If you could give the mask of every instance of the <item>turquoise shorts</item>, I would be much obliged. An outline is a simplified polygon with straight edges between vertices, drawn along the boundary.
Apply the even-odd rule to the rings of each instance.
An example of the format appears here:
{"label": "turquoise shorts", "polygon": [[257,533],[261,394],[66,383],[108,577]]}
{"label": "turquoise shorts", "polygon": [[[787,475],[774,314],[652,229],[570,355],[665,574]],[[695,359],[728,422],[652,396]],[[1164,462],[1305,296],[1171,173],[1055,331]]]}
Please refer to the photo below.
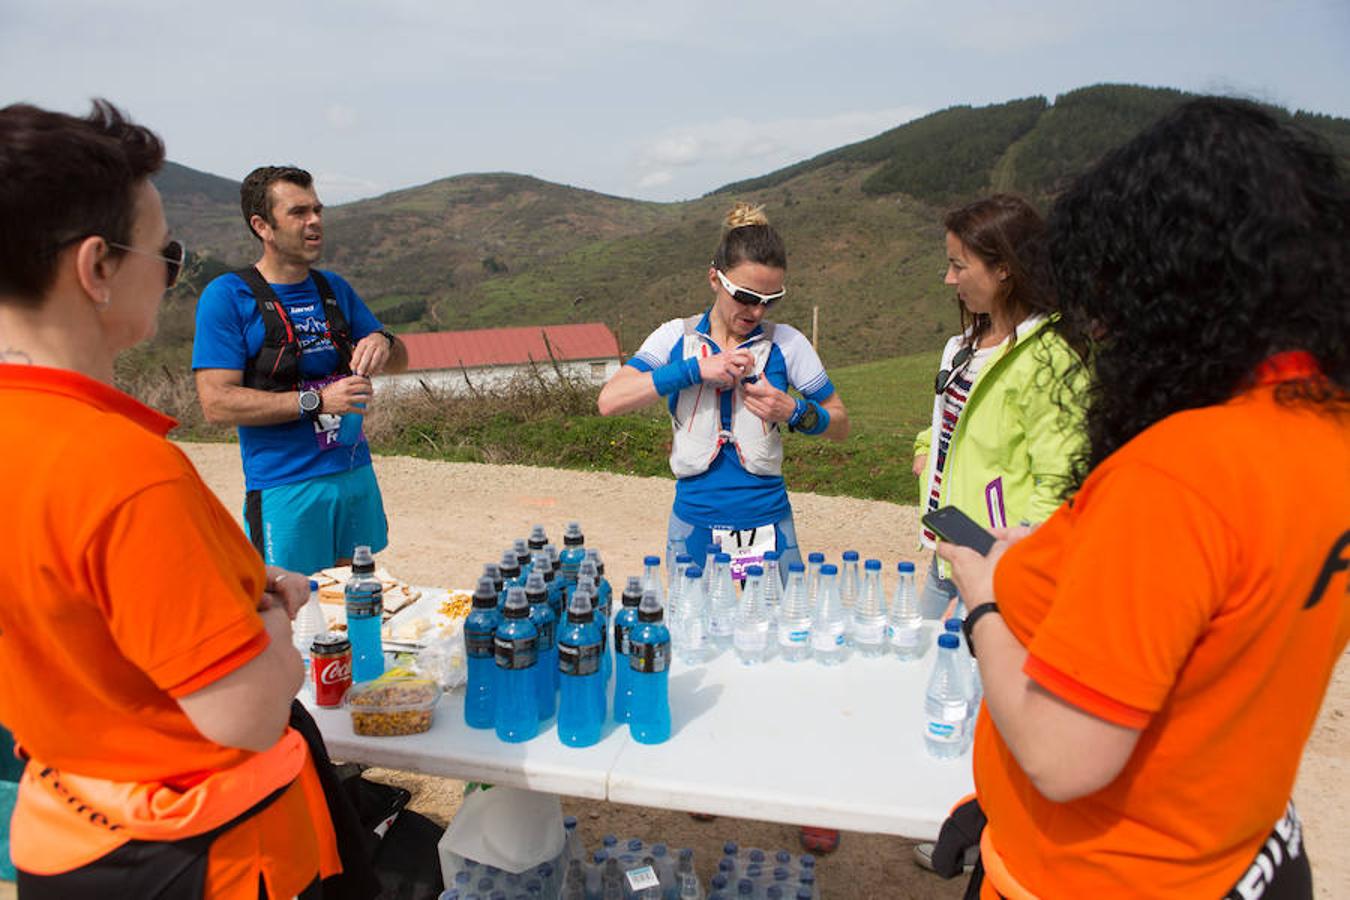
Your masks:
{"label": "turquoise shorts", "polygon": [[369,545],[375,554],[387,547],[387,523],[379,488],[371,465],[365,465],[346,472],[319,476],[305,481],[247,492],[244,513],[246,532],[266,563],[301,573],[310,574],[350,559],[356,545]]}

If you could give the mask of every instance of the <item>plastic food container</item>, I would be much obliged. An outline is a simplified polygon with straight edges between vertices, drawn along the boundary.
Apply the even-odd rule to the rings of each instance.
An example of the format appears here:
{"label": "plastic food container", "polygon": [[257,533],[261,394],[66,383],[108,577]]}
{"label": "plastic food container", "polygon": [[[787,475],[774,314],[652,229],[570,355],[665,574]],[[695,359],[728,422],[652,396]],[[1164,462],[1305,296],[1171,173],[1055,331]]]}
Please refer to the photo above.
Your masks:
{"label": "plastic food container", "polygon": [[441,688],[434,680],[422,677],[386,677],[373,681],[354,685],[346,694],[345,705],[351,713],[354,734],[366,736],[393,736],[420,733],[430,729],[435,706],[441,695]]}

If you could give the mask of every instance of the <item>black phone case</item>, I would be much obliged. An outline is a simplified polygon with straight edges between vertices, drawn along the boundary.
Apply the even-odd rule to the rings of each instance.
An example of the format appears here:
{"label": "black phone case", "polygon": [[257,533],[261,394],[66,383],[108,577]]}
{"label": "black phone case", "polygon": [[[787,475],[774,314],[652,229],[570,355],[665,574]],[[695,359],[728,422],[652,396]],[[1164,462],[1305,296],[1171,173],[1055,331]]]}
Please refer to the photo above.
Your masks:
{"label": "black phone case", "polygon": [[921,520],[924,525],[944,540],[954,544],[971,548],[986,556],[996,540],[993,535],[956,507],[948,506],[924,515]]}

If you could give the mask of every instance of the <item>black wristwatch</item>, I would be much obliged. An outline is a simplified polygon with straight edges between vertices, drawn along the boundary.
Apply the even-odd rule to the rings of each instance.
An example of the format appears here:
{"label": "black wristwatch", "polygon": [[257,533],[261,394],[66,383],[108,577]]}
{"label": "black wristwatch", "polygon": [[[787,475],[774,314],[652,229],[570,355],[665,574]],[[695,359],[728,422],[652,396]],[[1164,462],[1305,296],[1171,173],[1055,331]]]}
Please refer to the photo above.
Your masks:
{"label": "black wristwatch", "polygon": [[976,652],[972,636],[975,623],[983,616],[989,613],[999,613],[997,602],[985,602],[968,611],[963,623],[962,628],[970,656],[975,657]]}
{"label": "black wristwatch", "polygon": [[376,332],[385,337],[388,342],[390,351],[394,348],[396,341],[395,335],[387,330],[382,329]]}
{"label": "black wristwatch", "polygon": [[319,391],[311,389],[306,389],[299,392],[299,409],[302,417],[313,418],[320,412],[322,405],[322,397]]}
{"label": "black wristwatch", "polygon": [[810,433],[818,426],[820,418],[818,408],[813,404],[808,401],[805,410],[796,422],[789,422],[789,430],[793,432],[803,432]]}

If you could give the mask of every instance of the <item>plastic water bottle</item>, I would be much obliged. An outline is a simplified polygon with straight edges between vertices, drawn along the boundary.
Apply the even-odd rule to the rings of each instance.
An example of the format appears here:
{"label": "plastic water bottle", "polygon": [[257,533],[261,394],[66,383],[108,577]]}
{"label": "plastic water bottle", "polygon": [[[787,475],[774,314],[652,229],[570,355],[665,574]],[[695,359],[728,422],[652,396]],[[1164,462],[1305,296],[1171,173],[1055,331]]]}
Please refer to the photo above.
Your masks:
{"label": "plastic water bottle", "polygon": [[955,635],[959,643],[957,655],[959,665],[966,676],[969,705],[968,716],[971,724],[967,734],[967,742],[973,737],[973,727],[982,695],[982,685],[979,674],[978,663],[974,656],[970,654],[963,627],[963,618],[950,618],[944,624],[944,631]]}
{"label": "plastic water bottle", "polygon": [[728,647],[733,643],[737,599],[735,586],[731,576],[730,566],[731,558],[729,554],[719,552],[715,558],[715,569],[711,579],[708,594],[708,601],[710,616],[710,634],[713,644],[718,647]]}
{"label": "plastic water bottle", "polygon": [[546,545],[541,552],[547,557],[547,564],[543,565],[539,561],[535,561],[535,566],[543,570],[545,579],[549,594],[549,602],[555,613],[560,623],[565,615],[565,581],[562,576],[558,554],[556,547],[551,543]]}
{"label": "plastic water bottle", "polygon": [[610,622],[609,609],[600,606],[598,595],[595,590],[590,590],[588,594],[593,613],[594,620],[601,631],[601,676],[607,686],[614,669],[614,662],[611,655],[608,643]]}
{"label": "plastic water bottle", "polygon": [[676,866],[675,875],[676,896],[678,900],[703,900],[704,894],[701,883],[693,866],[692,851],[686,857],[686,851],[682,850]]}
{"label": "plastic water bottle", "polygon": [[616,613],[613,628],[614,662],[614,692],[613,711],[615,723],[628,722],[631,695],[631,671],[628,659],[630,652],[630,632],[638,623],[638,609],[643,597],[640,579],[636,576],[630,576],[621,595],[621,609]]}
{"label": "plastic water bottle", "polygon": [[578,569],[585,556],[584,547],[584,537],[579,522],[570,522],[566,527],[563,540],[564,548],[559,556],[564,580],[571,586],[575,584],[578,576]]}
{"label": "plastic water bottle", "polygon": [[888,615],[887,626],[887,638],[891,651],[901,660],[915,660],[923,655],[925,648],[923,637],[924,626],[915,586],[915,565],[908,561],[902,561],[897,564],[898,582]]}
{"label": "plastic water bottle", "polygon": [[349,638],[352,646],[352,678],[354,683],[369,681],[377,678],[385,672],[381,630],[383,609],[382,584],[374,575],[375,565],[369,546],[356,546],[353,556],[352,574],[345,587],[345,604]]}
{"label": "plastic water bottle", "polygon": [[710,620],[709,607],[703,589],[702,569],[692,563],[684,568],[684,586],[680,594],[683,611],[679,626],[681,632],[676,642],[676,650],[682,662],[692,665],[702,664],[710,658],[713,652],[710,635]]}
{"label": "plastic water bottle", "polygon": [[494,644],[497,680],[495,687],[496,703],[494,723],[498,738],[505,742],[521,742],[533,738],[539,731],[538,693],[536,669],[538,665],[538,632],[530,618],[530,607],[523,588],[509,588],[503,620],[496,633]]}
{"label": "plastic water bottle", "polygon": [[825,562],[825,554],[818,552],[808,554],[806,577],[808,592],[813,608],[818,601],[819,595],[820,570]]}
{"label": "plastic water bottle", "polygon": [[314,637],[328,630],[318,593],[318,585],[315,580],[309,579],[309,598],[300,608],[292,625],[293,642],[303,661],[306,675],[305,682],[306,686],[312,685],[311,674],[311,649]]}
{"label": "plastic water bottle", "polygon": [[[336,438],[337,443],[343,446],[352,447],[357,445],[362,439],[364,412],[348,412],[342,414]],[[366,404],[362,403],[353,403],[352,405],[364,411]]]}
{"label": "plastic water bottle", "polygon": [[541,574],[532,572],[524,589],[526,599],[530,605],[530,619],[538,634],[538,663],[535,667],[539,713],[540,720],[545,720],[554,715],[558,675],[557,621],[547,601],[547,591]]}
{"label": "plastic water bottle", "polygon": [[494,562],[484,563],[483,575],[490,578],[497,593],[500,595],[504,589],[504,580],[501,574],[499,565]]}
{"label": "plastic water bottle", "polygon": [[472,608],[465,621],[463,629],[467,667],[467,681],[464,712],[466,722],[470,727],[484,729],[493,727],[495,723],[494,687],[496,676],[494,638],[501,620],[497,605],[497,593],[489,576],[485,575],[480,578],[473,596]]}
{"label": "plastic water bottle", "polygon": [[804,660],[812,654],[810,641],[812,609],[808,593],[804,564],[795,561],[789,564],[789,573],[779,614],[778,625],[778,646],[783,659],[789,662]]}
{"label": "plastic water bottle", "polygon": [[766,613],[770,622],[771,630],[777,619],[778,611],[781,602],[783,586],[782,577],[779,566],[780,555],[777,550],[765,551],[763,564],[764,576],[764,602]]}
{"label": "plastic water bottle", "polygon": [[677,555],[669,574],[669,582],[667,586],[666,619],[667,628],[671,631],[673,644],[677,649],[683,635],[682,617],[683,611],[681,599],[685,585],[685,573],[692,562],[692,556],[683,553]]}
{"label": "plastic water bottle", "polygon": [[601,628],[594,620],[594,613],[586,597],[575,597],[569,611],[568,622],[558,635],[557,662],[561,684],[557,726],[559,740],[566,745],[577,747],[590,746],[599,741],[606,712],[605,684],[600,669],[602,653]]}
{"label": "plastic water bottle", "polygon": [[606,577],[606,570],[603,558],[599,550],[595,549],[586,549],[586,561],[593,562],[597,576],[597,597],[600,607],[604,610],[607,617],[611,614],[613,587]]}
{"label": "plastic water bottle", "polygon": [[527,540],[528,546],[532,552],[541,551],[547,546],[549,542],[545,528],[542,524],[536,524],[532,528],[529,536]]}
{"label": "plastic water bottle", "polygon": [[843,561],[840,571],[840,595],[842,604],[846,611],[851,610],[861,594],[862,587],[859,569],[859,553],[855,550],[847,550],[842,554]]}
{"label": "plastic water bottle", "polygon": [[866,657],[882,656],[887,650],[886,633],[886,610],[884,593],[881,581],[881,561],[869,558],[864,565],[864,574],[861,592],[853,609],[851,627],[852,644]]}
{"label": "plastic water bottle", "polygon": [[631,705],[629,716],[630,736],[640,744],[658,744],[668,739],[672,730],[668,693],[668,669],[670,649],[669,633],[663,622],[663,611],[654,594],[645,591],[638,612],[638,625],[630,632]]}
{"label": "plastic water bottle", "polygon": [[649,590],[654,593],[658,603],[664,608],[665,600],[665,593],[660,570],[661,558],[656,555],[646,555],[643,562],[644,568],[641,582],[641,586],[644,593]]}
{"label": "plastic water bottle", "polygon": [[513,550],[516,555],[518,565],[520,569],[522,582],[529,577],[531,569],[532,553],[528,545],[528,539],[524,538],[519,538],[513,541]]}
{"label": "plastic water bottle", "polygon": [[811,625],[811,640],[812,654],[816,661],[823,665],[837,665],[843,661],[845,650],[845,617],[839,595],[837,579],[837,568],[832,564],[823,564],[820,570],[820,584],[817,603]]}
{"label": "plastic water bottle", "polygon": [[761,566],[751,565],[746,568],[746,580],[735,616],[734,635],[734,647],[737,656],[744,665],[752,665],[763,662],[767,654],[769,622],[764,606],[763,595],[764,572]]}
{"label": "plastic water bottle", "polygon": [[708,545],[703,566],[704,580],[703,586],[705,597],[711,596],[711,589],[712,581],[716,566],[716,556],[722,552],[720,543],[715,542]]}
{"label": "plastic water bottle", "polygon": [[952,758],[960,755],[965,748],[968,723],[969,697],[967,673],[962,670],[958,654],[960,644],[957,636],[945,631],[938,638],[938,655],[925,696],[925,744],[930,755],[940,758]]}

